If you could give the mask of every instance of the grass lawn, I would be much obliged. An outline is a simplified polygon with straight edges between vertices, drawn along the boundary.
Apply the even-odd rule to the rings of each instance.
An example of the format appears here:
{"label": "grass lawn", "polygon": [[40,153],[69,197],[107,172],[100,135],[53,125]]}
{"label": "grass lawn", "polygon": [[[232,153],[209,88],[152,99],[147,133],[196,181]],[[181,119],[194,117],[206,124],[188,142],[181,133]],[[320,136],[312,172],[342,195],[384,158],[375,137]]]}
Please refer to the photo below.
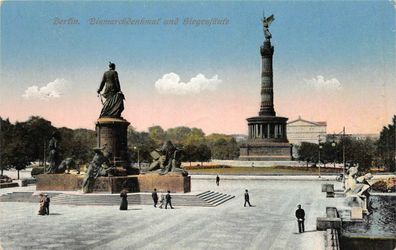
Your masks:
{"label": "grass lawn", "polygon": [[[308,167],[310,168],[302,167],[289,167],[280,166],[276,167],[227,167],[221,168],[199,169],[191,169],[187,171],[191,174],[222,174],[248,175],[285,174],[318,174],[320,168]],[[326,168],[321,167],[321,173],[326,174],[340,174],[343,170],[338,168],[335,169],[330,167]]]}

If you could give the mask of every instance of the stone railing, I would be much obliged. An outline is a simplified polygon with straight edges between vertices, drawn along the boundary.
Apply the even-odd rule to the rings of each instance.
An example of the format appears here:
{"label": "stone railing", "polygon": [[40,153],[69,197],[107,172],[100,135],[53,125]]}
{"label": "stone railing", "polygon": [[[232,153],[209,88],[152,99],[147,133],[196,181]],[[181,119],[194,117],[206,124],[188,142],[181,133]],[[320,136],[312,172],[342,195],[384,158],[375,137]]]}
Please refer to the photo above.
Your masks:
{"label": "stone railing", "polygon": [[325,239],[325,250],[340,250],[340,246],[338,230],[336,229],[328,229],[326,230]]}

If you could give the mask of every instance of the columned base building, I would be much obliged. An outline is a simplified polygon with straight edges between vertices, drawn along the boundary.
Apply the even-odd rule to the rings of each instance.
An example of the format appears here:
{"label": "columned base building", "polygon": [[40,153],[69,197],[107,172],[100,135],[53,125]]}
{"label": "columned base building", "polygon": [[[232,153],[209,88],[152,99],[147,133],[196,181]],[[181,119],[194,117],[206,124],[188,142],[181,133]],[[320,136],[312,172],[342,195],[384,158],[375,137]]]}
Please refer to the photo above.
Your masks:
{"label": "columned base building", "polygon": [[270,40],[271,36],[268,30],[268,23],[264,23],[269,19],[263,20],[264,31],[266,39],[260,49],[262,60],[261,89],[261,103],[259,115],[255,117],[248,118],[248,137],[247,141],[240,149],[240,160],[263,161],[287,161],[291,160],[291,146],[287,138],[287,131],[286,126],[288,118],[276,116],[273,103],[273,69],[272,62],[274,50]]}

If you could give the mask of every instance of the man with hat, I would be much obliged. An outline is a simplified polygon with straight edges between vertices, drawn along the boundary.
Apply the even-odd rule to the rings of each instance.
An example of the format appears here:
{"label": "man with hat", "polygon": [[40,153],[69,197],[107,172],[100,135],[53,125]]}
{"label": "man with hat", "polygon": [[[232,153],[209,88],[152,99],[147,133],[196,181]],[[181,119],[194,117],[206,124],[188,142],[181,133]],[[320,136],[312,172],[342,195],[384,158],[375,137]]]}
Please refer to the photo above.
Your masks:
{"label": "man with hat", "polygon": [[48,215],[49,215],[49,211],[50,199],[48,195],[49,194],[44,194],[44,204],[45,214]]}
{"label": "man with hat", "polygon": [[298,209],[296,210],[295,215],[297,219],[298,223],[299,233],[303,233],[305,231],[304,226],[305,215],[305,211],[301,208],[301,205],[298,205]]}

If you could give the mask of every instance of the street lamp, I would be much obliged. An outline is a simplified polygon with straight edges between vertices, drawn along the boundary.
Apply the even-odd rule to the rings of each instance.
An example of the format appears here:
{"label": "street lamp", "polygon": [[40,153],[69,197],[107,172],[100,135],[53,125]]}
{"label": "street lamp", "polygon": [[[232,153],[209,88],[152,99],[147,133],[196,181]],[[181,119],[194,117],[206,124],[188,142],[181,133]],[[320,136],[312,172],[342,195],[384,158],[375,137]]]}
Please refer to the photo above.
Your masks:
{"label": "street lamp", "polygon": [[137,158],[139,170],[141,170],[140,163],[140,161],[139,148],[135,146],[133,147],[135,151],[136,149],[137,151],[137,155],[138,157]]}
{"label": "street lamp", "polygon": [[342,136],[343,152],[343,189],[345,189],[345,179],[346,171],[345,167],[346,163],[345,154],[345,127],[343,127]]}
{"label": "street lamp", "polygon": [[318,175],[320,175],[317,177],[321,178],[320,165],[320,158],[321,150],[322,148],[320,135],[318,135],[318,163],[319,171]]}
{"label": "street lamp", "polygon": [[333,148],[334,158],[334,170],[336,166],[336,154],[334,153],[336,145],[335,138],[334,140],[335,136],[333,133],[333,140],[331,144],[332,148]]}

